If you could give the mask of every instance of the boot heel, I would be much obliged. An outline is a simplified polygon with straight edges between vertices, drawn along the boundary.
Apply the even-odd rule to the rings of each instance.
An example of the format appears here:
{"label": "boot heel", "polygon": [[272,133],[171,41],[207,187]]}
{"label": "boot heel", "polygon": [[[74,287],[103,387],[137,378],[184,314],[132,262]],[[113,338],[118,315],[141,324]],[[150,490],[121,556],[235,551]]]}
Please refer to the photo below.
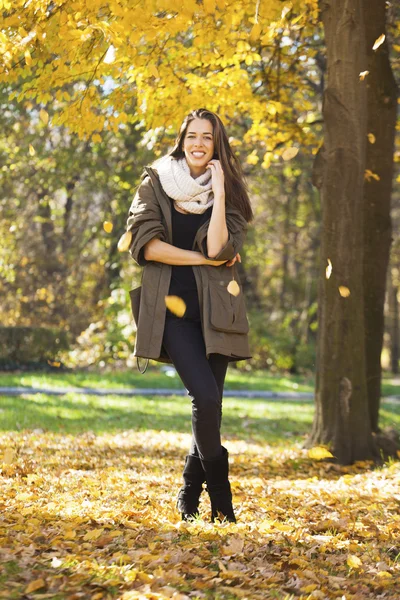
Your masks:
{"label": "boot heel", "polygon": [[184,485],[179,491],[177,500],[176,507],[181,513],[182,520],[186,521],[191,518],[195,518],[199,516],[199,512],[198,508],[199,504],[199,500],[202,490],[202,485],[205,480],[205,473],[201,461],[199,457],[188,453],[185,460],[185,465],[183,473]]}
{"label": "boot heel", "polygon": [[236,523],[236,519],[232,504],[232,496],[229,478],[229,471],[228,452],[226,448],[222,446],[222,456],[212,460],[201,460],[205,473],[207,489],[211,502],[211,523],[218,519]]}

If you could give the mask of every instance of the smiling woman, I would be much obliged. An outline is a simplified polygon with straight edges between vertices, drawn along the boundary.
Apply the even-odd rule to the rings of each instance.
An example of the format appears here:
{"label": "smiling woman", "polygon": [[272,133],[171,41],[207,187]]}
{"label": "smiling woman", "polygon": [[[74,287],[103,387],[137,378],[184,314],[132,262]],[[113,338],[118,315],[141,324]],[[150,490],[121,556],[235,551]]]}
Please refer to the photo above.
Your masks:
{"label": "smiling woman", "polygon": [[[177,505],[184,521],[197,515],[202,485],[205,481],[211,501],[211,520],[218,518],[236,523],[228,474],[228,450],[221,445],[222,402],[224,382],[229,362],[251,358],[248,342],[249,327],[243,293],[238,281],[231,285],[236,273],[234,266],[244,242],[248,222],[253,215],[241,168],[229,144],[227,133],[218,115],[205,109],[198,109],[190,113],[184,120],[172,151],[148,167],[132,204],[128,221],[128,231],[132,232],[131,254],[139,264],[145,267],[140,294],[140,308],[136,312],[137,332],[134,355],[172,362],[192,400],[192,442],[183,473],[184,485],[179,492]],[[173,298],[178,298],[183,312],[174,312]]]}

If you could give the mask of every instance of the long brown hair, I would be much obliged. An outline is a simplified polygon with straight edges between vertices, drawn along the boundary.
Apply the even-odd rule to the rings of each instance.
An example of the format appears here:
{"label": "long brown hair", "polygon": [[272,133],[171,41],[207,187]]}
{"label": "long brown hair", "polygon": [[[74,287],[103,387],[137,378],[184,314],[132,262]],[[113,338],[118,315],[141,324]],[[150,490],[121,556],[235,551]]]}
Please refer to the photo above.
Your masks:
{"label": "long brown hair", "polygon": [[175,145],[168,155],[177,158],[181,158],[185,156],[183,149],[183,143],[189,124],[196,118],[209,120],[213,126],[214,150],[213,159],[220,160],[224,175],[226,202],[235,208],[239,210],[247,222],[250,222],[254,217],[248,194],[248,189],[241,166],[239,161],[231,149],[225,128],[221,120],[217,114],[204,108],[200,108],[192,111],[185,117],[175,141]]}

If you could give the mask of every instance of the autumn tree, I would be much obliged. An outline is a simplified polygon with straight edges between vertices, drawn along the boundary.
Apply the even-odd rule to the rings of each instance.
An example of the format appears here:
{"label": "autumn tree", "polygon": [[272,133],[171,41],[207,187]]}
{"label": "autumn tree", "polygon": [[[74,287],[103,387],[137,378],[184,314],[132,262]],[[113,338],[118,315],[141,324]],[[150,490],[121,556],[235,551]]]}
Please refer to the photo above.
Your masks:
{"label": "autumn tree", "polygon": [[[315,183],[321,187],[322,217],[321,254],[318,329],[318,355],[315,418],[309,444],[328,443],[338,460],[345,464],[379,457],[379,446],[376,437],[380,391],[380,355],[382,346],[385,282],[391,231],[390,222],[390,204],[396,107],[396,92],[385,39],[385,2],[374,3],[374,8],[367,9],[361,0],[323,1],[321,7],[327,50],[327,74],[323,109],[325,129],[324,143],[315,165]],[[378,140],[376,150],[369,149]],[[373,55],[380,52],[379,60]]]}

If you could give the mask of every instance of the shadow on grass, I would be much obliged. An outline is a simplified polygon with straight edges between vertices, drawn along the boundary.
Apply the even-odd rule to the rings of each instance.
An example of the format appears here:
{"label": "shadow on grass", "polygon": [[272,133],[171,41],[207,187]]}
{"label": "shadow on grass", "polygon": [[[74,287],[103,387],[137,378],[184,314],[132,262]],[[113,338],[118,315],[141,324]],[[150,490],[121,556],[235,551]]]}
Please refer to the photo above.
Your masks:
{"label": "shadow on grass", "polygon": [[[126,430],[142,430],[170,431],[184,433],[191,433],[191,401],[189,397],[174,396],[167,398],[158,398],[138,397],[113,400],[111,396],[93,399],[89,396],[66,395],[61,398],[38,394],[30,396],[0,396],[0,407],[2,417],[0,423],[0,430],[4,431],[28,429],[62,433],[75,434],[91,431],[97,434],[110,433]],[[224,398],[222,430],[230,438],[243,439],[257,443],[271,444],[288,443],[288,437],[306,435],[311,425],[313,408],[307,403],[309,415],[302,421],[273,413],[269,416],[251,416],[254,409],[254,400],[250,399],[233,400]],[[286,414],[294,414],[294,407],[286,401],[284,407]],[[297,402],[296,411],[300,409]]]}

